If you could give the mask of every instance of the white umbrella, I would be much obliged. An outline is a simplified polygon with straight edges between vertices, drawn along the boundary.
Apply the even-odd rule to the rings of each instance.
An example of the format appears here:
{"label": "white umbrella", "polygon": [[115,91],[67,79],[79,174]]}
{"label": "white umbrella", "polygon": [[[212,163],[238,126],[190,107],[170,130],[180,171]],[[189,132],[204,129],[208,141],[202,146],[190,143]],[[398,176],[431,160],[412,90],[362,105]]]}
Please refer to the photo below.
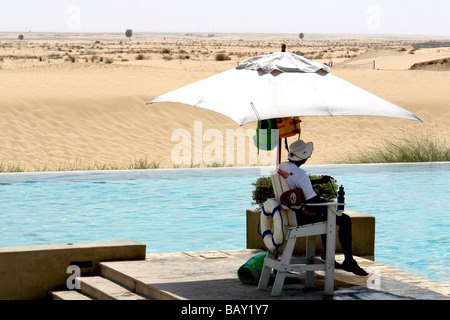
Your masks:
{"label": "white umbrella", "polygon": [[400,118],[423,121],[414,114],[379,97],[344,80],[330,73],[329,67],[289,52],[275,52],[275,53],[248,58],[236,67],[156,97],[147,103],[164,102],[175,102],[211,110],[227,116],[240,125],[259,120],[295,116],[375,116]]}

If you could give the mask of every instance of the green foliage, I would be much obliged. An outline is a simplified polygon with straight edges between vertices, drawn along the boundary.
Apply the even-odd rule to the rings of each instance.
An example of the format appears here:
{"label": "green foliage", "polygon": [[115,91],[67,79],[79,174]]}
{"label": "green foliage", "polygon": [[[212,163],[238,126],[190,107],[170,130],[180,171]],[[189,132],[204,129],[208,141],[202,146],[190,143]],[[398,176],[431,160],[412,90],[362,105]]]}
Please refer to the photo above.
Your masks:
{"label": "green foliage", "polygon": [[146,157],[145,159],[141,159],[135,160],[134,165],[131,165],[127,168],[130,169],[158,169],[160,166],[160,164],[153,161],[149,162]]}
{"label": "green foliage", "polygon": [[19,165],[10,164],[6,165],[1,162],[0,165],[0,172],[23,172],[25,171],[24,168]]}
{"label": "green foliage", "polygon": [[450,147],[445,138],[438,138],[428,133],[426,134],[413,134],[401,139],[400,138],[382,142],[381,145],[357,152],[348,156],[341,162],[346,163],[389,163],[412,162],[425,162],[446,161],[450,161]]}
{"label": "green foliage", "polygon": [[102,164],[84,165],[79,162],[70,163],[63,165],[61,165],[57,168],[50,168],[46,166],[43,168],[36,168],[33,170],[28,170],[20,165],[10,164],[5,164],[2,162],[0,162],[0,173],[5,172],[9,172],[42,171],[78,171],[101,170],[118,170],[151,169],[160,169],[160,162],[150,161],[146,158],[140,158],[134,160],[134,162],[124,166],[119,166],[115,164]]}
{"label": "green foliage", "polygon": [[[336,180],[332,179],[326,182],[322,182],[324,176],[314,175],[309,175],[314,190],[317,194],[323,198],[328,201],[332,201],[337,198],[338,185]],[[268,198],[274,198],[274,193],[271,178],[269,177],[262,177],[255,180],[257,181],[251,184],[255,187],[252,192],[253,205],[258,205],[260,208]]]}
{"label": "green foliage", "polygon": [[216,62],[217,61],[221,61],[230,60],[232,59],[227,55],[223,53],[217,53],[215,57]]}
{"label": "green foliage", "polygon": [[128,37],[130,40],[131,38],[133,34],[133,33],[132,29],[127,29],[125,33],[126,37]]}
{"label": "green foliage", "polygon": [[252,193],[253,197],[253,201],[252,204],[261,207],[268,198],[272,198],[274,197],[274,193],[271,178],[269,177],[262,177],[258,179],[257,180],[257,181],[251,184],[255,187]]}
{"label": "green foliage", "polygon": [[332,201],[337,198],[337,194],[338,188],[337,180],[332,179],[332,178],[327,182],[320,182],[320,180],[325,176],[313,175],[309,175],[309,177],[313,186],[314,191],[323,198],[328,201]]}

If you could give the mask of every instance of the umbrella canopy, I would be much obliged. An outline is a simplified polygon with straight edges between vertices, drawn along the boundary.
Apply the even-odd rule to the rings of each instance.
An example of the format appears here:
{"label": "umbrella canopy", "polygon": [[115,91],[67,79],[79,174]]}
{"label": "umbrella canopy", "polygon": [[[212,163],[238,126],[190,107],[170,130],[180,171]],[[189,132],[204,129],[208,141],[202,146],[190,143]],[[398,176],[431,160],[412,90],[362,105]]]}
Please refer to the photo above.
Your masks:
{"label": "umbrella canopy", "polygon": [[248,58],[236,67],[156,97],[147,103],[164,102],[175,102],[215,111],[230,118],[240,125],[259,120],[295,116],[376,116],[400,118],[422,121],[416,115],[344,80],[330,73],[329,67],[289,52],[275,52],[275,53]]}

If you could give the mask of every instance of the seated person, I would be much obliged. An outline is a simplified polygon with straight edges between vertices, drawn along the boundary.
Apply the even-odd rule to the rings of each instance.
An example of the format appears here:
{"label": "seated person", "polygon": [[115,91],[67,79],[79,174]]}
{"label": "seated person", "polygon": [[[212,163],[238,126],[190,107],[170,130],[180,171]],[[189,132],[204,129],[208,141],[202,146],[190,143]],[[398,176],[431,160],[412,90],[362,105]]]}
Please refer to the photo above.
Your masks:
{"label": "seated person", "polygon": [[[302,140],[298,140],[291,144],[289,150],[288,161],[281,163],[278,168],[281,172],[287,183],[290,189],[300,188],[302,190],[306,203],[317,203],[326,202],[326,200],[317,195],[314,190],[308,175],[300,166],[305,163],[312,153],[313,149],[313,142],[306,143]],[[352,242],[351,229],[351,220],[349,216],[343,213],[341,216],[336,216],[336,223],[339,227],[338,237],[343,250],[345,259],[342,264],[335,262],[336,268],[351,272],[357,275],[365,276],[369,274],[358,266],[352,255],[351,246]],[[325,221],[327,216],[327,206],[310,206],[306,205],[303,209],[295,209],[297,220],[297,224],[300,225],[322,221]],[[326,236],[322,235],[322,241],[325,249],[326,245]]]}

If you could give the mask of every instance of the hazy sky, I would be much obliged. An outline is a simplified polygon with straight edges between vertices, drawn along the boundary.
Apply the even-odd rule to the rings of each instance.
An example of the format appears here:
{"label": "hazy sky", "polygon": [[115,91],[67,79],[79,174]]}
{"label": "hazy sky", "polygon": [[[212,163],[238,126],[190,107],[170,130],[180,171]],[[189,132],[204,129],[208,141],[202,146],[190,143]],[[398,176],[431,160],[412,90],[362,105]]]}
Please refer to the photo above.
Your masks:
{"label": "hazy sky", "polygon": [[123,32],[130,27],[135,32],[143,31],[170,32],[221,32],[316,33],[396,34],[439,35],[450,36],[450,0],[275,0],[161,0],[157,1],[151,0],[0,0],[0,31],[97,32]]}

